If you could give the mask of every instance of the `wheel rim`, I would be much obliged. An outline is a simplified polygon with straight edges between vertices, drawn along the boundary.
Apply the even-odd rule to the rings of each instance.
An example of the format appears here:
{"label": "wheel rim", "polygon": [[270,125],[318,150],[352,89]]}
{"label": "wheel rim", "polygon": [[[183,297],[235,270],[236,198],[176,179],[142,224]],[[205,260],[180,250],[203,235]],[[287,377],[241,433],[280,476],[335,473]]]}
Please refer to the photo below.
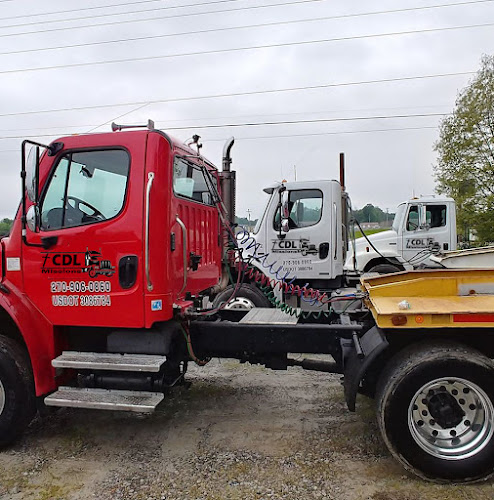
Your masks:
{"label": "wheel rim", "polygon": [[1,415],[4,409],[6,396],[5,395],[5,391],[1,379],[0,381],[0,415]]}
{"label": "wheel rim", "polygon": [[229,302],[224,308],[224,309],[231,310],[249,310],[254,309],[255,305],[251,300],[244,297],[236,297],[236,298]]}
{"label": "wheel rim", "polygon": [[426,384],[417,392],[412,400],[408,410],[408,423],[411,434],[415,441],[424,451],[437,458],[449,460],[462,460],[477,454],[488,444],[493,434],[494,429],[493,425],[494,409],[492,402],[483,390],[473,382],[458,378],[437,379]]}

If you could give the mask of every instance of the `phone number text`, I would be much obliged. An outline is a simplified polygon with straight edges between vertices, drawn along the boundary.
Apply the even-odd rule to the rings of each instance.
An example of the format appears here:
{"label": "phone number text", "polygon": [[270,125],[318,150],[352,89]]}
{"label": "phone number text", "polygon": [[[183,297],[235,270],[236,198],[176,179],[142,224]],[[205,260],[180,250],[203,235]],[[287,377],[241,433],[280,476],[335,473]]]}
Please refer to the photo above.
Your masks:
{"label": "phone number text", "polygon": [[51,293],[83,293],[87,292],[94,293],[107,293],[111,292],[111,281],[90,281],[86,282],[82,281],[52,281],[50,284]]}

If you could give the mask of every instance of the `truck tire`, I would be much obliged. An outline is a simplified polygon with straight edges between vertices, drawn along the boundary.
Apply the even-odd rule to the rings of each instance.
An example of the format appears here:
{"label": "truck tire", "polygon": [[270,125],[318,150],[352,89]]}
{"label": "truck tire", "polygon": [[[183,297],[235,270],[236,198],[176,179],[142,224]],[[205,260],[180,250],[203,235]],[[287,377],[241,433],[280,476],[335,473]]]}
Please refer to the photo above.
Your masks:
{"label": "truck tire", "polygon": [[[259,307],[268,308],[272,306],[268,299],[255,285],[247,284],[241,284],[241,285],[235,296],[225,307],[225,309],[250,310],[255,307]],[[216,296],[213,302],[214,308],[219,307],[221,303],[229,300],[235,287],[230,285]]]}
{"label": "truck tire", "polygon": [[381,375],[376,394],[378,423],[384,440],[393,455],[406,469],[423,478],[437,482],[471,482],[485,479],[494,473],[494,366],[490,359],[479,352],[460,344],[441,342],[426,342],[407,348],[391,359]]}
{"label": "truck tire", "polygon": [[394,273],[402,271],[399,267],[392,264],[384,263],[386,264],[377,264],[371,267],[366,273],[370,273],[387,274]]}
{"label": "truck tire", "polygon": [[31,421],[35,413],[35,399],[33,379],[29,361],[27,355],[18,343],[7,337],[0,335],[0,448],[9,444],[18,438]]}

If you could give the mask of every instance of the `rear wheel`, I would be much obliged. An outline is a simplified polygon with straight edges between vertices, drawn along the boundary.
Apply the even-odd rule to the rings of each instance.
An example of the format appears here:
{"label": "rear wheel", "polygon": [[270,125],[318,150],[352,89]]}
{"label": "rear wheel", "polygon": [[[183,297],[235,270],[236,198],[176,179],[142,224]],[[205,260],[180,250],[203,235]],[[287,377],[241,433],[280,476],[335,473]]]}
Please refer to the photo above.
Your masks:
{"label": "rear wheel", "polygon": [[213,302],[214,308],[219,307],[220,304],[228,301],[227,305],[223,308],[228,309],[249,310],[255,307],[260,307],[267,308],[272,306],[268,299],[255,285],[245,284],[241,284],[234,298],[231,298],[235,287],[231,284],[227,288],[217,295]]}
{"label": "rear wheel", "polygon": [[434,344],[426,343],[406,349],[388,364],[381,376],[377,391],[378,421],[384,439],[391,452],[407,469],[424,478],[436,481],[469,482],[486,478],[494,472],[494,367],[491,361],[481,353],[460,345],[442,343]]}
{"label": "rear wheel", "polygon": [[16,342],[9,338],[0,335],[0,448],[14,441],[24,430],[33,418],[35,411],[35,400],[31,369],[26,353]]}

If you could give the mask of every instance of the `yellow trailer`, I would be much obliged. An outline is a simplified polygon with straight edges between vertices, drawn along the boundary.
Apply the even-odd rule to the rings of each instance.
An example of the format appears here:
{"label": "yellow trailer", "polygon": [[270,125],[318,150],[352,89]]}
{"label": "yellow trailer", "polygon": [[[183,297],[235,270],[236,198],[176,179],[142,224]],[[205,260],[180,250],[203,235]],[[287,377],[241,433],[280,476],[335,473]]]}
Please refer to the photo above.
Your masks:
{"label": "yellow trailer", "polygon": [[440,481],[476,481],[492,476],[494,468],[494,324],[494,270],[462,270],[418,271],[361,279],[365,305],[371,312],[376,325],[359,339],[363,349],[362,360],[349,358],[345,371],[345,391],[347,398],[358,379],[359,391],[376,398],[378,422],[385,442],[395,457],[409,470],[425,478]]}
{"label": "yellow trailer", "polygon": [[473,328],[492,328],[494,324],[494,269],[482,270],[441,270],[435,271],[427,270],[381,276],[362,280],[362,284],[367,294],[366,303],[372,313],[379,328]]}

